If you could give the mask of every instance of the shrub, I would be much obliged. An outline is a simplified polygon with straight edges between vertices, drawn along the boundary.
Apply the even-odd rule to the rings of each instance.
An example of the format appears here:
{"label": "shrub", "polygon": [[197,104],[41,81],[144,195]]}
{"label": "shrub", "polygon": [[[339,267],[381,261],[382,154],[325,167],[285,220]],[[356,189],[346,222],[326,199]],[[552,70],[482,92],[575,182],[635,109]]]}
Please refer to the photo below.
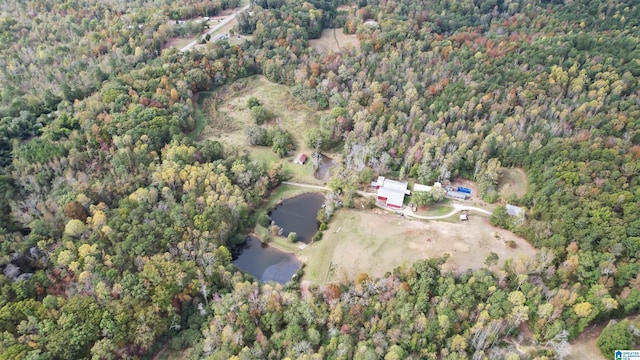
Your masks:
{"label": "shrub", "polygon": [[320,241],[322,239],[323,235],[323,233],[322,232],[318,232],[313,236],[312,241]]}
{"label": "shrub", "polygon": [[261,104],[257,98],[252,96],[247,101],[247,106],[250,110],[251,109],[256,106],[260,106]]}
{"label": "shrub", "polygon": [[319,227],[319,231],[325,231],[327,228],[327,224],[323,222],[322,222]]}
{"label": "shrub", "polygon": [[597,340],[596,344],[604,356],[608,358],[612,356],[615,350],[620,349],[631,349],[634,342],[633,334],[628,330],[629,322],[630,321],[624,320],[604,329]]}
{"label": "shrub", "polygon": [[268,228],[271,222],[270,218],[269,217],[266,213],[261,213],[258,215],[257,222],[258,224],[266,228]]}
{"label": "shrub", "polygon": [[254,120],[257,125],[260,125],[270,120],[274,117],[274,115],[261,105],[258,105],[251,108],[251,113]]}
{"label": "shrub", "polygon": [[517,243],[513,240],[510,240],[506,241],[507,246],[512,249],[515,249],[517,247]]}
{"label": "shrub", "polygon": [[293,243],[297,242],[298,240],[298,238],[297,233],[293,232],[290,232],[288,236],[288,240]]}
{"label": "shrub", "polygon": [[247,140],[250,145],[268,146],[268,141],[267,130],[259,126],[250,126],[246,130]]}

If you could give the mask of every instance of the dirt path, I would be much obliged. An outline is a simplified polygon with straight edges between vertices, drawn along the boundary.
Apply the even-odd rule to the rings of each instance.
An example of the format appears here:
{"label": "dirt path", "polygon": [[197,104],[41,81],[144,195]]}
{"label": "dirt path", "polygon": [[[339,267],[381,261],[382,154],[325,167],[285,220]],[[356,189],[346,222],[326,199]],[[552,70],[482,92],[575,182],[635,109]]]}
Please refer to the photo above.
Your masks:
{"label": "dirt path", "polygon": [[313,185],[301,183],[285,181],[283,181],[282,184],[287,185],[301,187],[317,189],[322,190],[330,190],[328,187],[324,186]]}
{"label": "dirt path", "polygon": [[[240,13],[243,12],[252,5],[249,4],[239,10],[234,12],[234,13],[223,20],[218,24],[207,31],[201,36],[206,36],[207,34],[211,34],[218,30],[231,21]],[[194,40],[179,50],[182,52],[185,52],[191,50],[195,46],[200,43],[199,37],[195,39],[197,40]]]}
{"label": "dirt path", "polygon": [[450,205],[452,205],[454,209],[450,212],[448,214],[436,216],[421,216],[416,214],[409,208],[405,208],[403,212],[406,216],[422,219],[432,220],[445,219],[456,214],[461,211],[475,211],[484,214],[488,215],[492,215],[492,212],[484,209],[472,206],[463,205],[463,204],[454,203]]}

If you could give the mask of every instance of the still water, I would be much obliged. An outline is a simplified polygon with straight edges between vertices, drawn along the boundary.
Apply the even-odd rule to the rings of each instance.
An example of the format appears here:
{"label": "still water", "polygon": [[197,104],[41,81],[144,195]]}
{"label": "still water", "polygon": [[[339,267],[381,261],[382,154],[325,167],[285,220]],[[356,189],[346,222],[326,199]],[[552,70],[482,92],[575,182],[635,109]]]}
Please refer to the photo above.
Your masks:
{"label": "still water", "polygon": [[307,193],[283,201],[270,211],[270,217],[277,225],[283,229],[282,236],[287,237],[290,232],[295,232],[298,236],[298,241],[309,243],[317,231],[319,224],[316,218],[318,211],[324,202],[324,196],[320,193]]}
{"label": "still water", "polygon": [[283,284],[291,280],[291,277],[300,269],[301,264],[295,255],[284,252],[263,243],[257,237],[249,236],[245,244],[241,249],[239,257],[232,263],[242,271],[252,274],[262,282],[274,281]]}

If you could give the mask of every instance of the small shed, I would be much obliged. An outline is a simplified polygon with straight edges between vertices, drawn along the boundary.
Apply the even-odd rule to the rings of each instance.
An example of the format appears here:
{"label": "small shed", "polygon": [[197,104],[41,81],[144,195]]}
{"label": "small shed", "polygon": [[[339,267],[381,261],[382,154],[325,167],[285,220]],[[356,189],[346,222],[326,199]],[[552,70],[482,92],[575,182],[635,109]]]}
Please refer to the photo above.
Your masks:
{"label": "small shed", "polygon": [[294,163],[302,165],[306,162],[307,158],[308,158],[306,154],[302,153],[301,153],[295,158]]}

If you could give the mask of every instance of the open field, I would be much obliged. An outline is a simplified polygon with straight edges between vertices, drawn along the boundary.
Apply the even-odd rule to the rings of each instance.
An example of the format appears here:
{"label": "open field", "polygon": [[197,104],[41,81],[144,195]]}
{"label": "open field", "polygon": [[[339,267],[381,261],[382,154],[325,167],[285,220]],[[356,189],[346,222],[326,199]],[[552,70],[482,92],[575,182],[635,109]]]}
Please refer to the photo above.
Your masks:
{"label": "open field", "polygon": [[[535,249],[524,240],[507,231],[490,226],[486,217],[478,215],[470,215],[470,220],[462,223],[455,223],[439,221],[425,222],[412,220],[379,210],[365,211],[342,209],[333,218],[322,240],[309,246],[301,251],[301,259],[307,262],[304,279],[319,283],[341,281],[354,278],[358,273],[365,272],[372,276],[382,276],[400,265],[409,264],[421,259],[438,257],[447,253],[451,255],[444,267],[448,270],[459,272],[483,267],[486,257],[492,252],[498,253],[501,265],[506,258],[514,258],[520,255],[531,256],[535,254]],[[514,249],[508,248],[504,242],[508,240],[514,240],[518,246]]]}
{"label": "open field", "polygon": [[283,161],[283,168],[285,173],[291,180],[315,184],[323,183],[313,177],[313,169],[309,160],[304,166],[292,163],[295,156],[282,160],[278,158],[268,147],[252,146],[247,144],[245,129],[254,124],[246,101],[251,97],[256,97],[264,107],[276,115],[276,119],[265,125],[267,127],[282,127],[291,133],[297,152],[304,152],[310,155],[312,151],[305,145],[304,135],[307,129],[316,125],[317,119],[320,113],[298,102],[289,92],[289,88],[283,85],[271,83],[263,76],[253,76],[222,87],[215,91],[201,103],[200,107],[206,124],[198,136],[198,140],[215,139],[226,145],[227,148],[235,148],[239,151],[248,151],[251,156],[261,161]]}
{"label": "open field", "polygon": [[322,31],[320,39],[309,40],[309,46],[313,48],[320,53],[336,52],[346,47],[350,47],[359,48],[359,44],[356,35],[345,35],[342,29],[326,29]]}
{"label": "open field", "polygon": [[500,195],[504,197],[508,197],[514,195],[521,197],[525,195],[527,190],[527,185],[528,183],[526,174],[523,169],[517,168],[500,168],[498,172],[499,177],[497,189]]}

